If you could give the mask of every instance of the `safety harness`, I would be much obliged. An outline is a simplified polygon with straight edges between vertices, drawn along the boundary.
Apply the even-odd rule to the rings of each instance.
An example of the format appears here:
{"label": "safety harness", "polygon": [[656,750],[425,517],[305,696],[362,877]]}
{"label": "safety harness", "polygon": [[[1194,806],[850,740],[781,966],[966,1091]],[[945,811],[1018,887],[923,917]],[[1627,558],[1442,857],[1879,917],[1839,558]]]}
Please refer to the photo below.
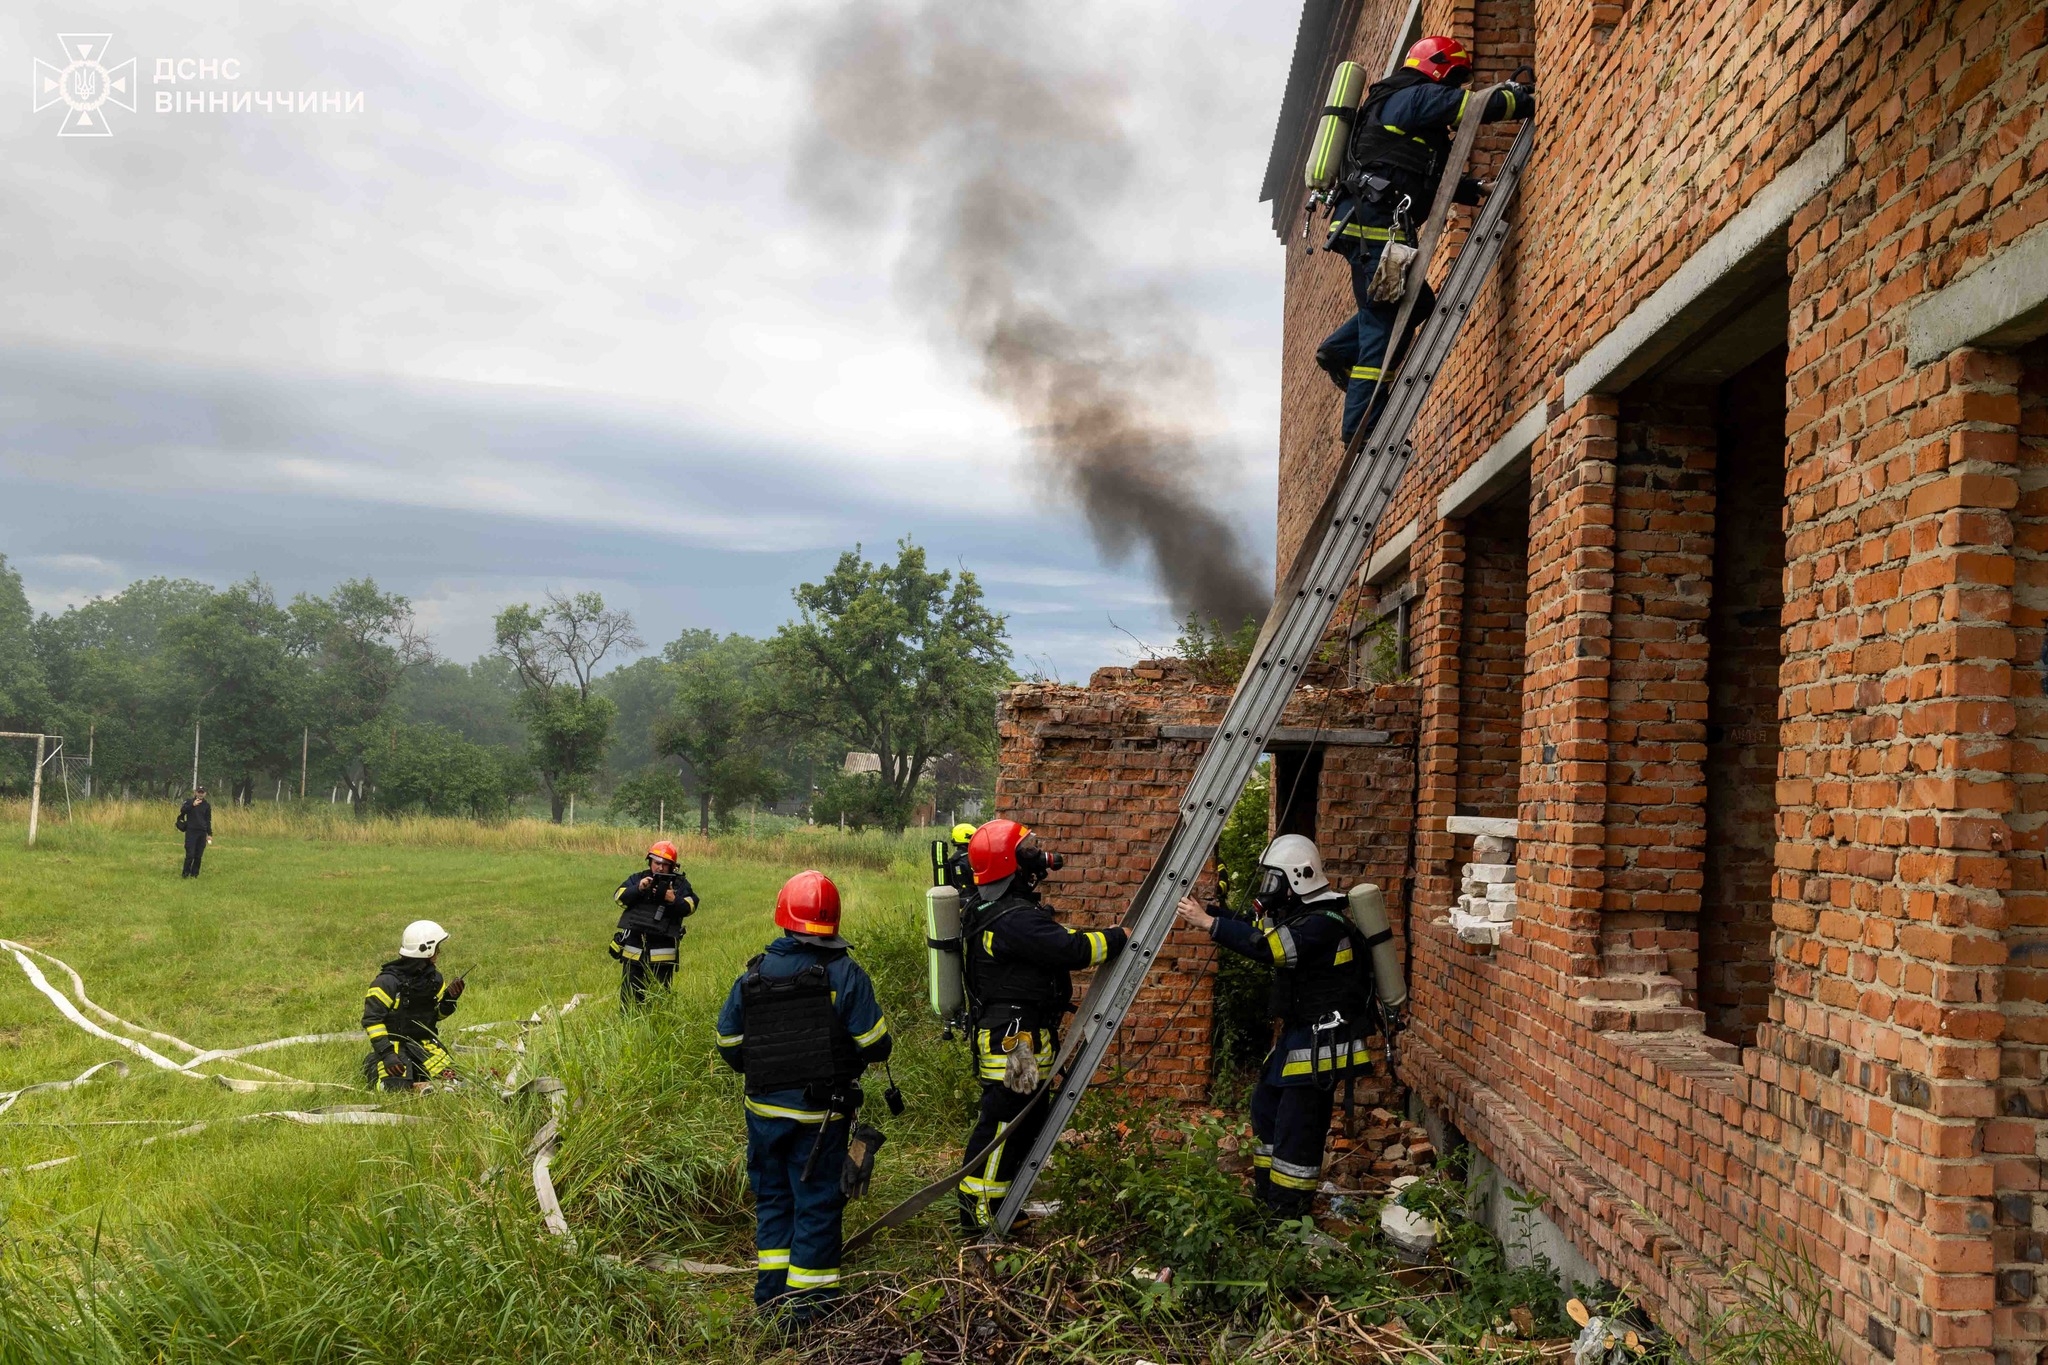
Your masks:
{"label": "safety harness", "polygon": [[1419,204],[1428,195],[1444,165],[1452,139],[1447,129],[1417,134],[1386,122],[1385,108],[1395,93],[1430,83],[1429,78],[1414,69],[1404,69],[1370,87],[1358,113],[1348,151],[1345,182],[1353,194],[1373,202],[1395,195],[1406,195]]}
{"label": "safety harness", "polygon": [[986,1012],[1009,1010],[1012,1023],[1035,1029],[1057,1026],[1071,1000],[1070,975],[1056,969],[1013,958],[1000,958],[994,955],[992,934],[997,923],[1015,911],[1033,906],[1037,903],[1012,889],[995,901],[963,909],[963,930],[966,941],[963,962],[965,983],[979,1023],[987,1024]]}

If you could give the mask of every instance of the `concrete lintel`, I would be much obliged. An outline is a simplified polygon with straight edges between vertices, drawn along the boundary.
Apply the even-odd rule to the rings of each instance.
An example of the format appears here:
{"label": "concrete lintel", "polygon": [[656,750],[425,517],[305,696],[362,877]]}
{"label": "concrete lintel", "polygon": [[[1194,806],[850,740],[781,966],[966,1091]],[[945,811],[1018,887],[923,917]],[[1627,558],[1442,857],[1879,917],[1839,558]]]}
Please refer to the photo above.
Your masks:
{"label": "concrete lintel", "polygon": [[1548,406],[1540,402],[1514,423],[1512,427],[1442,493],[1436,503],[1439,519],[1463,516],[1482,506],[1523,473],[1529,452],[1548,425]]}
{"label": "concrete lintel", "polygon": [[1419,517],[1413,519],[1391,537],[1368,559],[1361,580],[1368,584],[1378,583],[1406,564],[1419,531]]}
{"label": "concrete lintel", "polygon": [[2020,237],[1968,275],[1915,303],[1907,317],[1908,361],[1916,367],[1940,358],[1965,345],[1993,348],[2015,346],[2048,334],[2048,227],[2040,227]]}
{"label": "concrete lintel", "polygon": [[1521,838],[1521,822],[1514,818],[1453,815],[1446,819],[1446,831],[1455,835],[1489,835],[1502,838],[1517,839]]}
{"label": "concrete lintel", "polygon": [[[1308,745],[1375,746],[1390,744],[1392,735],[1384,730],[1357,728],[1278,727],[1268,733],[1264,742],[1269,745]],[[1160,726],[1159,734],[1162,739],[1177,740],[1208,740],[1214,736],[1215,726],[1169,724]]]}
{"label": "concrete lintel", "polygon": [[1774,248],[1782,255],[1784,233],[1795,214],[1844,170],[1849,162],[1846,121],[1834,124],[1687,259],[1685,263],[1584,354],[1564,375],[1563,405],[1568,408],[1591,392],[1617,393],[1672,354],[1699,329],[1753,286]]}

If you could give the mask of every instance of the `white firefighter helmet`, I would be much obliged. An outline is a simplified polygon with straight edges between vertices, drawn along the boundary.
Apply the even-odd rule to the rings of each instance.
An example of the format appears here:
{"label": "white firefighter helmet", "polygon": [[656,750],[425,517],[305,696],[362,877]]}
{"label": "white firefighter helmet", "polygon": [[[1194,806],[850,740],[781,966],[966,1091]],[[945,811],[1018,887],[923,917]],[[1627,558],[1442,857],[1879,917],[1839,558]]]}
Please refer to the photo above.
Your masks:
{"label": "white firefighter helmet", "polygon": [[1314,842],[1299,834],[1286,834],[1273,840],[1260,857],[1260,867],[1279,871],[1285,875],[1290,890],[1299,898],[1328,888],[1329,883],[1324,871],[1321,855]]}
{"label": "white firefighter helmet", "polygon": [[423,959],[433,957],[448,936],[447,930],[432,920],[420,920],[408,924],[402,934],[400,953],[402,957]]}

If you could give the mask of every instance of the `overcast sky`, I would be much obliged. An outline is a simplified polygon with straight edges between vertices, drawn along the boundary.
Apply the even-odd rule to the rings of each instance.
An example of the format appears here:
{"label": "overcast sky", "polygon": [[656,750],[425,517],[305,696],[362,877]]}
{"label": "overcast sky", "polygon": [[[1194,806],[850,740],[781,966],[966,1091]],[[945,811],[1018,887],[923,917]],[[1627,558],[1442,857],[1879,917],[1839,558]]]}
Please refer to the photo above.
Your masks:
{"label": "overcast sky", "polygon": [[[129,5],[14,0],[0,14],[0,65],[28,84],[34,59],[64,65],[60,34],[111,33],[108,66],[136,58],[137,112],[103,105],[111,137],[58,137],[65,109],[0,99],[0,482],[0,545],[39,609],[51,611],[158,573],[223,583],[256,573],[287,594],[366,574],[414,599],[444,655],[467,660],[487,647],[491,613],[550,588],[594,588],[633,611],[653,645],[693,625],[765,634],[789,614],[789,590],[857,541],[878,552],[911,535],[941,563],[973,568],[1011,624],[1020,664],[1074,679],[1175,631],[1144,562],[1107,562],[1033,460],[1029,435],[903,300],[901,224],[832,221],[794,177],[807,110],[805,36],[836,3],[387,3],[383,0]],[[1111,83],[1138,162],[1086,228],[1124,286],[1161,293],[1186,314],[1187,344],[1218,376],[1199,437],[1218,457],[1210,485],[1270,572],[1282,253],[1257,196],[1299,10],[1279,0],[1122,0],[1115,6],[1012,0],[1062,59]],[[361,113],[157,112],[159,92],[363,92]],[[156,84],[157,59],[235,62],[239,78]]]}

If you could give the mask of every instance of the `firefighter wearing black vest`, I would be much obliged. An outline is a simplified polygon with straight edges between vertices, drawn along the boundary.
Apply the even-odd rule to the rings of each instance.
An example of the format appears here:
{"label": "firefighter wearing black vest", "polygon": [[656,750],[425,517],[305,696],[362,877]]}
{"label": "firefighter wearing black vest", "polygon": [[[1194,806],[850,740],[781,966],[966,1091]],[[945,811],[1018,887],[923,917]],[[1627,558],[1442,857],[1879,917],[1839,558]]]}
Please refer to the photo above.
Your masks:
{"label": "firefighter wearing black vest", "polygon": [[[1435,199],[1456,128],[1469,112],[1470,92],[1462,88],[1472,76],[1472,57],[1454,38],[1425,36],[1410,49],[1402,69],[1369,88],[1352,123],[1341,194],[1334,205],[1331,247],[1350,259],[1357,315],[1329,336],[1318,349],[1316,361],[1347,391],[1341,433],[1348,442],[1371,406],[1375,415],[1387,396],[1380,383],[1399,304],[1374,302],[1367,291],[1388,241],[1412,244]],[[1533,117],[1535,94],[1525,85],[1495,91],[1477,113],[1484,123]],[[1455,202],[1470,205],[1479,203],[1479,182],[1462,178]],[[1426,284],[1411,317],[1411,327],[1426,319],[1434,303]]]}
{"label": "firefighter wearing black vest", "polygon": [[719,1016],[717,1044],[725,1063],[745,1076],[749,1179],[756,1201],[757,1305],[785,1307],[793,1324],[803,1326],[828,1308],[839,1292],[848,1137],[864,1095],[855,1081],[868,1065],[885,1062],[894,1046],[870,980],[839,936],[840,900],[835,884],[821,872],[808,870],[788,879],[778,896],[773,919],[787,932],[751,961],[736,981]]}
{"label": "firefighter wearing black vest", "polygon": [[622,910],[609,950],[622,965],[621,1002],[628,1007],[643,1002],[649,977],[665,988],[670,985],[677,965],[680,938],[686,933],[682,920],[693,914],[699,903],[695,892],[678,865],[678,852],[673,842],[664,839],[649,847],[646,870],[627,875],[614,895]]}
{"label": "firefighter wearing black vest", "polygon": [[1122,927],[1077,932],[1058,924],[1036,888],[1062,861],[1046,851],[1026,826],[1000,818],[984,824],[970,839],[968,852],[980,900],[963,904],[964,978],[974,1018],[972,1053],[982,1089],[976,1125],[965,1148],[969,1157],[1001,1137],[983,1164],[962,1178],[957,1189],[962,1233],[973,1237],[986,1229],[1046,1117],[1042,1107],[1019,1119],[1051,1069],[1062,1018],[1072,1007],[1072,971],[1104,964],[1122,952],[1128,939]]}
{"label": "firefighter wearing black vest", "polygon": [[1300,835],[1283,835],[1262,853],[1254,893],[1257,921],[1213,916],[1192,896],[1179,902],[1179,918],[1206,932],[1220,947],[1274,967],[1271,1011],[1282,1023],[1279,1039],[1264,1063],[1251,1103],[1252,1124],[1259,1144],[1254,1153],[1254,1184],[1259,1197],[1277,1218],[1298,1218],[1308,1213],[1318,1187],[1337,1083],[1371,1071],[1367,1036],[1375,1002],[1369,966],[1346,911],[1346,898],[1329,886],[1315,843]]}

